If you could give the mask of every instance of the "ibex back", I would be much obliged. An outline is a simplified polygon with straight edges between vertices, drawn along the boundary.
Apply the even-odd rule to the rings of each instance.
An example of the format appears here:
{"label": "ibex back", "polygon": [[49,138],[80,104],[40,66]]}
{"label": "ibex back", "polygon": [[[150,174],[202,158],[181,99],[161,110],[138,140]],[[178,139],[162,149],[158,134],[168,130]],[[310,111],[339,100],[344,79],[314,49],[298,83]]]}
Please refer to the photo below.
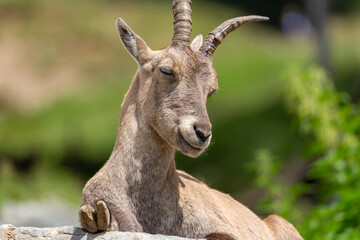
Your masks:
{"label": "ibex back", "polygon": [[96,175],[89,180],[83,191],[83,203],[80,209],[80,219],[83,226],[88,232],[109,231],[133,231],[180,236],[194,238],[221,239],[267,239],[302,239],[294,227],[279,216],[270,216],[263,221],[247,208],[229,196],[213,189],[184,172],[176,170],[174,157],[176,149],[190,157],[197,157],[208,147],[211,140],[211,125],[206,108],[206,101],[218,88],[217,76],[212,64],[212,55],[225,36],[246,22],[267,20],[267,17],[253,16],[239,17],[226,21],[207,35],[204,41],[199,34],[190,45],[191,25],[192,27],[190,0],[173,0],[172,4],[175,21],[172,44],[163,50],[154,51],[119,18],[116,22],[120,38],[124,46],[138,64],[138,70],[123,102],[115,146],[109,159]]}

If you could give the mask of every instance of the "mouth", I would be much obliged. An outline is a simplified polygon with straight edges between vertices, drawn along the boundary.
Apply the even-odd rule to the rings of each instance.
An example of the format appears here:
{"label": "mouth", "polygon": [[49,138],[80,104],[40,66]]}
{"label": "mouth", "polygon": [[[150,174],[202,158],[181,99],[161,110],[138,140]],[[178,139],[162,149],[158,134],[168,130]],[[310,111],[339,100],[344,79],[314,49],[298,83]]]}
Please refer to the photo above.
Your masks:
{"label": "mouth", "polygon": [[179,131],[178,136],[179,142],[178,140],[179,150],[182,152],[187,155],[194,157],[198,156],[204,149],[205,148],[201,148],[194,146],[186,140],[186,138],[182,135],[181,131]]}

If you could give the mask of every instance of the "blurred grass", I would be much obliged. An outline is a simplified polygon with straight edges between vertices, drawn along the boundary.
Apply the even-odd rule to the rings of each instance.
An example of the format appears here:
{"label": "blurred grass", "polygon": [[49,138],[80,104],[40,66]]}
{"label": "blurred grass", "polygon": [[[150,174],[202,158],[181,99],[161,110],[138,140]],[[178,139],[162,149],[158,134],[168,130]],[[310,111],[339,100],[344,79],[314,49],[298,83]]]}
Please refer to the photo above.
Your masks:
{"label": "blurred grass", "polygon": [[[68,85],[55,97],[36,108],[15,108],[4,105],[0,110],[0,163],[3,170],[0,176],[3,180],[1,184],[0,202],[10,198],[20,199],[45,195],[51,192],[60,196],[64,195],[73,202],[80,203],[81,187],[104,163],[110,154],[114,143],[121,102],[136,70],[136,65],[120,44],[115,27],[115,19],[120,16],[155,50],[171,43],[173,19],[170,2],[154,1],[134,1],[128,2],[106,1],[50,1],[0,0],[0,19],[6,31],[0,31],[0,37],[10,36],[20,39],[26,50],[26,63],[39,77],[53,70],[61,72],[63,68],[72,68],[76,73],[73,84]],[[214,142],[209,150],[200,159],[193,159],[177,154],[177,165],[213,186],[241,198],[240,192],[252,185],[251,178],[253,173],[248,171],[245,165],[254,158],[254,151],[260,148],[266,148],[286,159],[299,149],[303,140],[294,132],[290,130],[291,118],[281,104],[281,96],[284,83],[280,75],[289,63],[312,62],[311,42],[294,43],[284,38],[280,32],[265,28],[266,23],[253,23],[244,26],[227,37],[214,55],[214,66],[218,73],[220,88],[217,94],[209,100],[208,109],[214,130]],[[222,5],[200,1],[193,4],[193,37],[200,33],[205,35],[225,19],[245,14]],[[351,60],[357,59],[360,55],[353,51],[353,46],[358,46],[359,30],[351,40],[340,37],[347,28],[354,30],[356,24],[349,26],[347,20],[336,20],[334,44],[341,43],[342,48],[333,54],[339,70],[346,68]]]}

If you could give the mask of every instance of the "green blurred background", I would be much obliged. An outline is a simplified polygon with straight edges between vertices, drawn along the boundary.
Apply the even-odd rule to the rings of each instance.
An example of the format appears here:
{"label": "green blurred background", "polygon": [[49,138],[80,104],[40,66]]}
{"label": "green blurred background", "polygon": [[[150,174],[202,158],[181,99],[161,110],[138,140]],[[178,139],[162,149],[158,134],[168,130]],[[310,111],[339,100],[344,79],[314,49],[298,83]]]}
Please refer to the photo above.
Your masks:
{"label": "green blurred background", "polygon": [[[85,183],[105,162],[111,153],[115,138],[121,102],[138,66],[124,49],[117,36],[115,21],[119,16],[154,49],[163,48],[171,42],[173,19],[170,0],[134,1],[104,0],[52,1],[0,0],[0,223],[26,224],[43,226],[76,224],[77,207],[81,204],[81,190]],[[312,164],[337,147],[322,148],[315,144],[318,125],[307,124],[296,105],[310,97],[306,96],[292,104],[287,104],[286,97],[295,93],[291,86],[292,79],[316,79],[309,68],[316,65],[334,89],[331,95],[340,93],[348,101],[336,103],[340,106],[350,104],[356,108],[360,95],[360,1],[321,0],[267,1],[209,1],[193,0],[193,37],[201,33],[205,35],[224,20],[241,15],[254,14],[269,16],[271,20],[264,23],[252,23],[244,26],[227,37],[214,55],[214,66],[218,74],[220,89],[208,102],[208,112],[213,125],[213,141],[209,149],[199,158],[193,160],[177,153],[177,167],[188,172],[213,187],[230,194],[261,216],[271,213],[283,215],[299,225],[304,236],[311,236],[309,215],[321,204],[326,207],[337,195],[331,193],[326,201],[318,197],[316,187],[321,185],[323,180],[309,175]],[[279,186],[310,186],[316,190],[291,193],[300,211],[296,216],[273,206],[274,198],[270,198],[274,178],[282,180]],[[53,214],[54,222],[40,222],[44,216],[32,216],[35,210],[47,209],[47,214]],[[281,196],[280,205],[286,209],[286,196]],[[356,184],[350,186],[360,195],[360,187]],[[352,234],[359,233],[359,228],[354,226]],[[304,123],[309,131],[302,131]],[[360,214],[360,203],[355,209]],[[62,212],[51,212],[58,207]],[[270,172],[269,178],[261,178]],[[360,220],[355,217],[354,223]]]}

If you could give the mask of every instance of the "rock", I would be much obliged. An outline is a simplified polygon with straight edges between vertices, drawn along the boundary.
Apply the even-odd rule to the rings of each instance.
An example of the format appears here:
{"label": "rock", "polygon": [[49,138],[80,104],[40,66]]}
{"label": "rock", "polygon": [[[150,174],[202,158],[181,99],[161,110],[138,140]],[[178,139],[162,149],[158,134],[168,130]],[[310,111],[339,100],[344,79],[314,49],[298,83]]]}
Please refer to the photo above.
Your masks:
{"label": "rock", "polygon": [[94,234],[87,233],[81,228],[71,226],[67,226],[50,228],[21,227],[16,227],[12,225],[7,224],[3,225],[0,225],[0,240],[30,240],[41,239],[48,240],[52,239],[57,240],[108,240],[112,239],[121,240],[186,240],[186,238],[182,238],[173,236],[155,235],[148,234],[144,233],[124,232],[106,232]]}

